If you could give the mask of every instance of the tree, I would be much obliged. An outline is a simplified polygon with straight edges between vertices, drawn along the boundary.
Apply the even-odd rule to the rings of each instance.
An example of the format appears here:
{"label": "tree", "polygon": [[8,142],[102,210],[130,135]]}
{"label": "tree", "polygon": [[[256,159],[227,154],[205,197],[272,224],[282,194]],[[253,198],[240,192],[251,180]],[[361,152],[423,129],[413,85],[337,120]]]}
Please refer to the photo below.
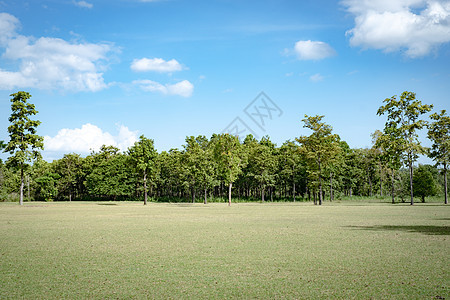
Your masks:
{"label": "tree", "polygon": [[71,201],[74,194],[77,189],[77,185],[81,176],[81,157],[77,154],[65,154],[60,160],[56,161],[56,172],[60,175],[59,184],[61,192],[67,192],[69,195],[69,201]]}
{"label": "tree", "polygon": [[425,197],[429,196],[433,196],[437,194],[436,184],[433,177],[432,173],[428,170],[426,166],[421,165],[415,170],[413,178],[414,190],[414,194],[422,198],[422,202],[425,202]]}
{"label": "tree", "polygon": [[147,183],[148,175],[154,172],[155,166],[155,162],[157,155],[157,153],[154,147],[154,143],[152,139],[147,139],[144,135],[140,135],[140,140],[133,145],[128,151],[131,159],[135,168],[142,177],[143,181],[144,189],[144,205],[148,204],[147,203]]}
{"label": "tree", "polygon": [[21,177],[20,190],[20,205],[23,205],[24,173],[25,169],[30,165],[27,164],[40,156],[39,149],[43,150],[43,137],[36,134],[36,128],[42,123],[37,120],[31,120],[30,116],[36,115],[39,112],[35,109],[35,105],[27,102],[27,100],[32,96],[26,92],[20,91],[9,96],[13,97],[10,102],[12,102],[11,107],[12,113],[9,119],[10,125],[8,129],[10,140],[3,152],[8,152],[12,155],[8,160],[8,164],[12,167],[19,168]]}
{"label": "tree", "polygon": [[232,186],[235,181],[238,177],[246,163],[246,159],[244,151],[242,146],[239,141],[238,137],[226,133],[224,134],[216,135],[216,134],[212,136],[211,141],[214,146],[214,156],[217,162],[218,170],[222,180],[228,185],[228,205],[231,206],[231,196]]}
{"label": "tree", "polygon": [[448,205],[447,190],[447,167],[450,162],[450,117],[446,114],[446,110],[442,110],[439,114],[435,113],[430,116],[430,118],[435,121],[429,124],[428,125],[428,137],[433,143],[429,153],[429,157],[436,161],[436,165],[442,164],[443,168],[444,180],[444,203]]}
{"label": "tree", "polygon": [[397,100],[397,96],[393,96],[384,100],[385,105],[380,107],[377,112],[377,115],[383,115],[387,112],[387,121],[385,125],[385,133],[389,133],[389,131],[394,131],[400,138],[402,143],[401,152],[403,155],[403,161],[409,167],[410,187],[411,205],[414,205],[413,194],[413,164],[417,159],[419,154],[424,154],[425,150],[420,144],[418,137],[417,130],[421,129],[426,125],[425,121],[419,119],[421,115],[431,111],[433,105],[422,104],[421,101],[416,99],[416,94],[411,92],[405,91],[402,94],[399,100]]}
{"label": "tree", "polygon": [[378,130],[374,132],[373,136],[374,147],[381,151],[380,161],[388,167],[391,171],[391,190],[392,204],[396,203],[395,202],[395,172],[399,170],[401,166],[401,154],[403,150],[403,145],[404,141],[401,136],[400,131],[394,123],[389,123],[389,126],[385,126],[384,133]]}
{"label": "tree", "polygon": [[130,157],[122,153],[119,153],[119,149],[113,146],[102,146],[99,153],[92,154],[92,169],[86,177],[86,186],[91,195],[110,198],[110,199],[115,200],[119,197],[128,197],[132,195],[133,188],[135,180],[133,176],[133,171],[130,165]]}
{"label": "tree", "polygon": [[260,142],[255,144],[251,149],[251,151],[249,154],[249,158],[252,162],[251,167],[254,180],[257,182],[261,191],[261,199],[263,203],[265,200],[265,191],[268,186],[270,187],[274,185],[276,177],[277,159],[275,152],[275,145],[270,140],[268,136],[262,138]]}
{"label": "tree", "polygon": [[293,201],[296,202],[296,191],[299,184],[303,191],[306,185],[305,178],[306,169],[302,160],[300,156],[299,146],[292,141],[287,141],[279,148],[278,163],[278,169],[279,179],[281,179],[281,183],[286,187],[289,182],[292,186],[292,193]]}
{"label": "tree", "polygon": [[324,116],[311,116],[305,115],[305,119],[301,120],[305,123],[303,127],[309,128],[313,131],[311,135],[307,136],[301,136],[295,139],[301,146],[300,150],[306,158],[308,163],[308,171],[311,175],[312,178],[317,176],[319,183],[319,205],[322,205],[323,195],[322,181],[323,179],[323,169],[330,164],[340,151],[339,140],[340,140],[338,135],[332,133],[332,127],[322,121]]}

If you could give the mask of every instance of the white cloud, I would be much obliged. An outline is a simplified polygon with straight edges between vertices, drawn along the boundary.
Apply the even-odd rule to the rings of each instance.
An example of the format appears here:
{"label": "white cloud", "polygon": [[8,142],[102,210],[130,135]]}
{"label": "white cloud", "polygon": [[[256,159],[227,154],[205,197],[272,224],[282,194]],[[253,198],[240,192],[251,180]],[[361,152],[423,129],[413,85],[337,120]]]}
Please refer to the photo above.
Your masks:
{"label": "white cloud", "polygon": [[6,44],[9,39],[16,35],[16,29],[20,24],[19,20],[15,17],[7,13],[0,13],[0,46],[2,46]]}
{"label": "white cloud", "polygon": [[317,73],[318,74],[315,74],[311,76],[310,75],[310,80],[313,82],[318,82],[323,80],[324,78],[321,74]]}
{"label": "white cloud", "polygon": [[77,6],[84,8],[89,8],[89,9],[93,8],[93,4],[91,3],[89,3],[85,1],[76,1],[73,3]]}
{"label": "white cloud", "polygon": [[306,41],[298,41],[295,45],[294,51],[297,55],[298,59],[303,60],[319,60],[336,55],[336,52],[331,46],[324,42],[318,41],[304,40]]}
{"label": "white cloud", "polygon": [[424,56],[428,54],[442,44],[450,41],[450,1],[434,0],[398,0],[394,1],[384,0],[345,0],[341,3],[347,7],[348,11],[355,16],[355,27],[346,33],[350,38],[350,45],[357,46],[367,49],[371,48],[391,52],[405,50],[405,55],[412,58]]}
{"label": "white cloud", "polygon": [[178,61],[174,59],[167,61],[161,58],[143,58],[141,59],[134,59],[130,67],[133,71],[140,72],[150,71],[163,72],[172,72],[184,70],[182,66]]}
{"label": "white cloud", "polygon": [[53,151],[57,152],[61,151],[65,152],[88,153],[93,150],[98,151],[102,145],[113,146],[117,147],[121,150],[124,151],[131,146],[137,141],[137,132],[130,131],[127,126],[120,125],[118,135],[114,136],[107,132],[105,132],[97,126],[87,123],[80,128],[70,129],[60,129],[55,137],[45,136],[44,139],[44,147],[45,151]]}
{"label": "white cloud", "polygon": [[27,88],[52,89],[60,89],[76,91],[98,91],[107,87],[104,81],[102,71],[108,59],[107,54],[115,50],[111,44],[72,43],[59,38],[41,37],[37,39],[16,34],[15,29],[19,24],[16,18],[3,12],[0,16],[0,46],[6,48],[2,58],[18,63],[18,71],[0,69],[0,89]]}
{"label": "white cloud", "polygon": [[167,84],[163,85],[157,82],[150,80],[138,80],[131,82],[134,84],[139,85],[142,90],[152,92],[159,92],[166,95],[178,95],[184,97],[189,97],[193,94],[194,86],[188,80],[184,80],[180,82],[173,84]]}

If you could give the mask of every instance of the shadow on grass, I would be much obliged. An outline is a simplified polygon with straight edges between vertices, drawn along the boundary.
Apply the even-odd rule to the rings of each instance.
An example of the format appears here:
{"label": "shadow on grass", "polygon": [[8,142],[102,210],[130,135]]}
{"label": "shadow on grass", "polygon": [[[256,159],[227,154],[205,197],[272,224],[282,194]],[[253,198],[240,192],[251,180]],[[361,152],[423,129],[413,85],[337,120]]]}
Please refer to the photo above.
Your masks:
{"label": "shadow on grass", "polygon": [[98,203],[98,205],[113,206],[118,205],[115,203]]}
{"label": "shadow on grass", "polygon": [[347,226],[347,228],[376,231],[400,231],[409,232],[420,233],[428,235],[450,235],[450,226],[423,226],[419,225],[415,226],[404,226],[382,225],[377,226]]}

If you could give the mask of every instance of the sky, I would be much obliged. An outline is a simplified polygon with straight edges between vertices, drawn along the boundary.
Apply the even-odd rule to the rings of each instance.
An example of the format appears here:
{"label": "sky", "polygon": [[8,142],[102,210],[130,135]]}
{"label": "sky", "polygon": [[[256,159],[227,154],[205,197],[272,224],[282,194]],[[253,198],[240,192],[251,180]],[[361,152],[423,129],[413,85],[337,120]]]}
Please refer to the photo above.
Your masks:
{"label": "sky", "polygon": [[[143,135],[154,140],[158,152],[181,147],[186,137],[226,132],[244,135],[251,133],[258,138],[267,135],[279,146],[284,142],[309,133],[302,123],[305,115],[324,115],[324,121],[353,148],[371,147],[371,133],[384,127],[386,117],[375,114],[385,99],[406,91],[414,92],[423,103],[434,105],[434,111],[450,110],[450,1],[430,0],[292,0],[208,0],[44,0],[40,1],[0,0],[0,140],[9,141],[8,132],[11,94],[21,90],[29,92],[39,114],[35,117],[43,123],[37,129],[45,141],[44,160],[60,159],[65,153],[77,153],[84,156],[106,144],[125,150]],[[424,145],[429,145],[424,132],[420,134]],[[0,158],[6,159],[8,154],[0,154]]]}

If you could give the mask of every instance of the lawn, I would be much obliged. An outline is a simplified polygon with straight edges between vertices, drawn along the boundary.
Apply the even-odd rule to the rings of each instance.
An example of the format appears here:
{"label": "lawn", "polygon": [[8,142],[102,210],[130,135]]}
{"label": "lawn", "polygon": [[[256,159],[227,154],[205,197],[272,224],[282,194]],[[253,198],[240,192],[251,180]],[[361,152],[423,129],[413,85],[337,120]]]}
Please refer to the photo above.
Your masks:
{"label": "lawn", "polygon": [[379,203],[327,203],[321,207],[307,203],[235,204],[228,208],[225,204],[150,204],[146,206],[136,202],[99,203],[27,203],[22,207],[15,203],[0,203],[0,299],[70,298],[74,299],[87,298],[257,298],[261,299],[295,298],[420,299],[441,299],[450,297],[450,207],[438,204],[394,205]]}

